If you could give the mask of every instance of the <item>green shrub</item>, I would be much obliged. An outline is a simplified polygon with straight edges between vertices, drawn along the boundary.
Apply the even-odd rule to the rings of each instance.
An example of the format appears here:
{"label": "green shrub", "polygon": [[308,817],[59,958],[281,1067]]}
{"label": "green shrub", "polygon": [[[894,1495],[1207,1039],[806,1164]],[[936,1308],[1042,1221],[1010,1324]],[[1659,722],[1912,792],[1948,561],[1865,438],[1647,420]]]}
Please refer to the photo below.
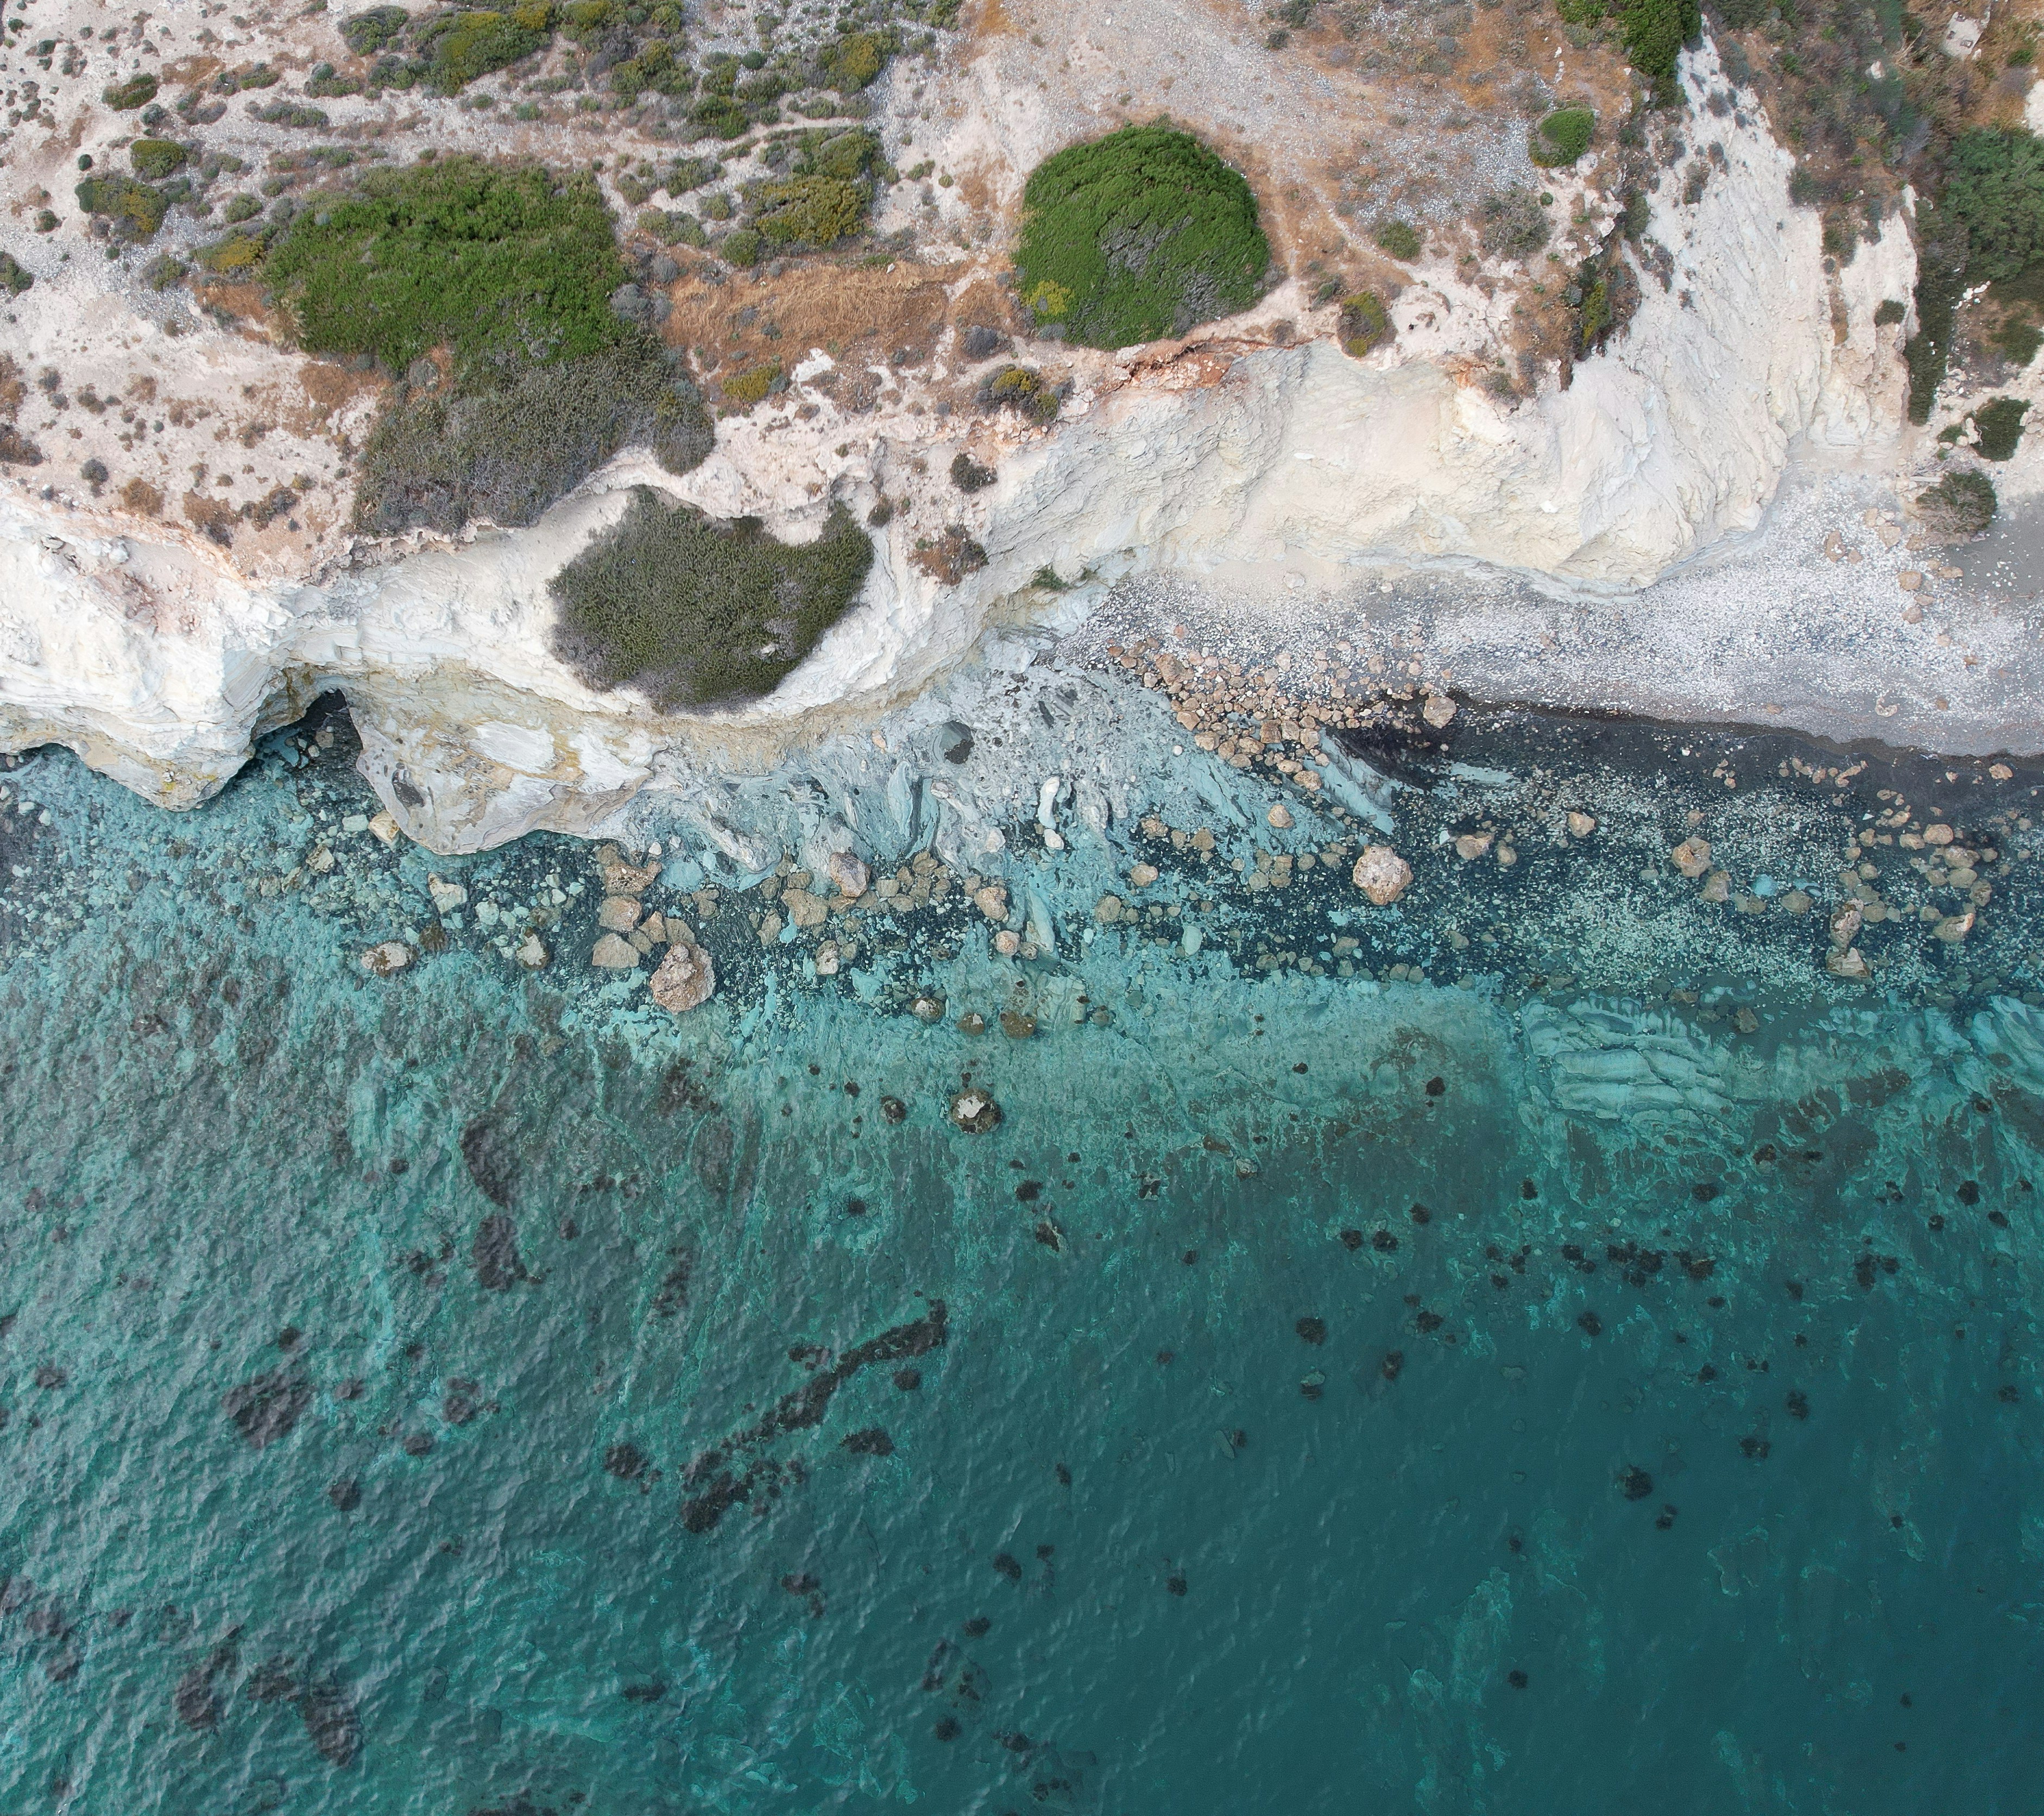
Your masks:
{"label": "green shrub", "polygon": [[955,455],[949,469],[949,476],[953,485],[961,491],[968,493],[988,488],[995,483],[997,476],[993,468],[974,461],[967,452],[962,451]]}
{"label": "green shrub", "polygon": [[353,191],[324,196],[301,211],[271,254],[265,273],[292,308],[301,344],[309,351],[375,356],[391,372],[401,372],[434,345],[449,344],[464,371],[486,361],[532,361],[583,356],[619,343],[626,331],[608,307],[608,298],[628,277],[614,245],[611,217],[594,177],[582,172],[557,179],[537,166],[494,167],[471,158],[448,158],[394,170],[370,170]]}
{"label": "green shrub", "polygon": [[159,90],[158,79],[153,75],[144,72],[133,76],[123,82],[106,86],[102,98],[109,107],[116,111],[132,110],[145,106],[154,100]]}
{"label": "green shrub", "polygon": [[867,194],[857,185],[832,177],[813,176],[769,181],[752,186],[750,197],[758,232],[777,247],[801,244],[825,248],[859,231],[864,224],[867,209]]}
{"label": "green shrub", "polygon": [[589,685],[605,690],[628,685],[644,689],[662,712],[732,703],[769,693],[855,601],[873,562],[872,543],[842,504],[833,506],[820,536],[809,544],[784,544],[766,534],[756,518],[720,522],[687,505],[668,506],[647,488],[637,488],[623,520],[565,566],[550,584],[559,611],[553,639],[554,652]]}
{"label": "green shrub", "polygon": [[223,217],[230,225],[240,223],[256,217],[262,213],[262,203],[255,197],[244,193],[236,194],[229,199],[223,211]]}
{"label": "green shrub", "polygon": [[664,186],[670,194],[678,197],[717,179],[724,172],[722,165],[713,159],[688,157],[678,159],[665,179]]}
{"label": "green shrub", "polygon": [[1343,299],[1340,332],[1343,348],[1353,357],[1362,358],[1390,337],[1394,329],[1381,298],[1374,292],[1361,292]]}
{"label": "green shrub", "polygon": [[1014,257],[1024,301],[1040,321],[1059,324],[1074,342],[1110,348],[1185,332],[1196,324],[1250,306],[1258,296],[1271,259],[1252,192],[1240,175],[1191,136],[1166,125],[1134,126],[1054,155],[1033,172],[1024,191],[1024,217]]}
{"label": "green shrub", "polygon": [[161,226],[171,203],[163,191],[117,173],[90,176],[76,186],[75,196],[80,206],[92,214],[109,217],[113,224],[113,238],[124,243],[151,239]]}
{"label": "green shrub", "polygon": [[878,77],[885,64],[888,48],[878,34],[859,32],[841,39],[827,49],[821,61],[828,85],[844,95],[863,90]]}
{"label": "green shrub", "polygon": [[151,291],[161,292],[177,283],[186,275],[187,267],[179,259],[169,254],[159,254],[148,261],[140,272],[140,279]]}
{"label": "green shrub", "polygon": [[1887,298],[1877,305],[1873,318],[1876,327],[1900,325],[1906,318],[1907,307],[1900,299]]}
{"label": "green shrub", "polygon": [[153,182],[171,176],[186,162],[189,155],[186,148],[171,140],[153,138],[143,138],[134,140],[129,148],[131,164],[138,177]]}
{"label": "green shrub", "polygon": [[459,93],[467,83],[542,50],[548,40],[548,32],[522,24],[513,16],[491,10],[465,9],[440,13],[413,33],[413,44],[428,56],[433,87],[444,96]]}
{"label": "green shrub", "polygon": [[767,362],[737,373],[722,382],[720,388],[726,401],[750,410],[770,394],[782,379],[782,369],[778,362]]}
{"label": "green shrub", "polygon": [[2026,368],[2035,357],[2041,346],[2044,346],[2044,332],[2031,322],[2019,319],[2010,319],[1996,329],[1992,337],[1992,344],[2015,366]]}
{"label": "green shrub", "polygon": [[1655,80],[1657,90],[1664,98],[1672,93],[1677,56],[1684,44],[1695,38],[1700,29],[1700,0],[1621,0],[1617,15],[1620,35],[1631,66]]}
{"label": "green shrub", "polygon": [[1993,520],[1999,505],[1993,483],[1983,474],[1975,471],[1951,472],[1917,497],[1916,508],[1924,523],[1938,536],[1965,537],[1980,534]]}
{"label": "green shrub", "polygon": [[252,276],[261,267],[271,239],[267,228],[238,226],[218,240],[198,248],[193,255],[202,268],[212,275],[226,278]]}
{"label": "green shrub", "polygon": [[305,91],[310,96],[322,98],[345,97],[361,93],[365,85],[359,78],[340,75],[331,63],[322,63],[315,65],[309,73]]}
{"label": "green shrub", "polygon": [[1033,422],[1047,423],[1055,420],[1060,413],[1062,401],[1055,390],[1044,381],[1040,371],[1010,364],[997,370],[982,384],[978,396],[980,405],[987,409],[1012,408]]}
{"label": "green shrub", "polygon": [[20,296],[32,286],[35,280],[33,275],[10,255],[0,250],[0,289],[11,297]]}
{"label": "green shrub", "polygon": [[1546,246],[1552,232],[1550,220],[1538,197],[1525,188],[1517,186],[1486,196],[1478,209],[1479,243],[1483,251],[1490,255],[1513,259],[1527,259]]}
{"label": "green shrub", "polygon": [[1381,220],[1374,230],[1373,236],[1377,245],[1395,259],[1408,262],[1420,258],[1424,247],[1420,232],[1413,225],[1402,219]]}
{"label": "green shrub", "polygon": [[279,100],[256,110],[252,117],[261,123],[305,130],[325,130],[330,124],[328,116],[322,110],[287,100]]}
{"label": "green shrub", "polygon": [[373,6],[345,20],[340,27],[340,35],[350,51],[360,56],[371,56],[397,40],[409,20],[406,9],[394,5]]}
{"label": "green shrub", "polygon": [[763,253],[765,243],[760,233],[751,228],[741,228],[728,233],[717,245],[717,250],[721,257],[733,266],[742,269],[749,268],[756,264]]}
{"label": "green shrub", "polygon": [[699,221],[685,211],[650,209],[641,211],[636,219],[638,227],[667,245],[685,244],[701,250],[707,246],[707,237]]}
{"label": "green shrub", "polygon": [[1579,348],[1586,352],[1609,325],[1612,320],[1609,281],[1599,274],[1583,284],[1579,312]]}
{"label": "green shrub", "polygon": [[488,372],[466,390],[406,391],[378,418],[363,455],[356,503],[356,525],[368,534],[390,535],[420,526],[451,533],[474,517],[513,526],[529,524],[627,445],[649,446],[663,466],[678,474],[700,463],[713,445],[713,426],[680,360],[642,331],[632,330],[623,344],[584,356]]}
{"label": "green shrub", "polygon": [[2027,402],[2004,396],[1992,400],[1973,412],[1973,419],[1977,434],[1977,450],[1984,459],[2002,463],[2011,458],[2020,443]]}
{"label": "green shrub", "polygon": [[1927,205],[1918,211],[1920,239],[1915,300],[1918,331],[1904,345],[1904,358],[1909,380],[1907,414],[1912,424],[1926,424],[1946,370],[1965,278],[1964,245],[1952,244],[1955,227]]}
{"label": "green shrub", "polygon": [[744,108],[727,95],[708,94],[697,102],[691,111],[691,120],[703,135],[728,140],[740,137],[750,128],[751,120]]}
{"label": "green shrub", "polygon": [[1589,147],[1595,128],[1595,113],[1588,108],[1567,108],[1550,112],[1540,121],[1530,137],[1529,154],[1534,164],[1545,167],[1559,167],[1573,163]]}
{"label": "green shrub", "polygon": [[1967,276],[1973,281],[2011,279],[2044,255],[2044,141],[2022,130],[1979,129],[1963,134],[1954,146],[1948,179],[1938,201],[1939,211],[1964,227],[1968,243]]}
{"label": "green shrub", "polygon": [[857,129],[836,132],[814,130],[803,132],[793,142],[794,156],[790,170],[793,175],[833,178],[849,182],[870,183],[886,166],[885,152],[878,137],[868,131]]}

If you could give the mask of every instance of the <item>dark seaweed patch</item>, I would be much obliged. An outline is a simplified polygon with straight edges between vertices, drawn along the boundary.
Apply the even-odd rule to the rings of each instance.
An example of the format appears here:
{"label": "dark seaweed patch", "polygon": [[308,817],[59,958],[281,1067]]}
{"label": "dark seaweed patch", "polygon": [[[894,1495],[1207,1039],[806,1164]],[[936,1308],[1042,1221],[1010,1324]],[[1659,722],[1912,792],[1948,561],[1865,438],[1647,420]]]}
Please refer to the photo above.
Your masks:
{"label": "dark seaweed patch", "polygon": [[507,1209],[513,1204],[517,1185],[520,1169],[511,1135],[501,1125],[486,1118],[471,1123],[461,1137],[460,1149],[469,1173],[477,1186],[492,1203]]}
{"label": "dark seaweed patch", "polygon": [[329,1676],[311,1684],[300,1703],[300,1713],[317,1752],[332,1764],[344,1768],[352,1763],[359,1753],[361,1739],[360,1719],[352,1702],[337,1681]]}
{"label": "dark seaweed patch", "polygon": [[889,1329],[844,1352],[833,1366],[816,1370],[802,1385],[784,1394],[763,1419],[693,1459],[682,1480],[688,1493],[679,1510],[684,1529],[695,1534],[712,1530],[732,1505],[750,1499],[755,1488],[778,1479],[778,1465],[755,1463],[740,1473],[725,1466],[733,1453],[754,1449],[780,1437],[820,1423],[837,1389],[866,1367],[906,1360],[930,1353],[947,1341],[947,1312],[943,1301],[932,1300],[925,1317]]}
{"label": "dark seaweed patch", "polygon": [[311,1402],[312,1389],[303,1378],[280,1369],[271,1371],[232,1388],[223,1397],[223,1408],[249,1445],[259,1449],[288,1434]]}
{"label": "dark seaweed patch", "polygon": [[510,1217],[499,1214],[485,1217],[478,1226],[471,1246],[471,1261],[479,1285],[487,1291],[504,1291],[530,1278],[518,1250],[514,1223]]}
{"label": "dark seaweed patch", "polygon": [[212,1687],[213,1668],[209,1664],[194,1666],[180,1678],[173,1693],[174,1710],[179,1721],[194,1731],[205,1732],[217,1726],[219,1712],[218,1700]]}

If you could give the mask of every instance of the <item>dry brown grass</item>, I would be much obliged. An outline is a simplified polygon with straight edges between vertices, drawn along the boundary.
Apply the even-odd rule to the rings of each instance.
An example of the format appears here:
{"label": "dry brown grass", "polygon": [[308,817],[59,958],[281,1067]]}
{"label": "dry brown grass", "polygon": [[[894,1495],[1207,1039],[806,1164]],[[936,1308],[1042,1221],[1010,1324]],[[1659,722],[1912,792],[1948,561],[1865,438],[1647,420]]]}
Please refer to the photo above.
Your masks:
{"label": "dry brown grass", "polygon": [[814,347],[823,348],[848,370],[889,363],[905,351],[912,364],[927,359],[947,323],[978,321],[999,325],[1004,319],[1005,298],[990,280],[971,285],[954,301],[949,293],[967,269],[963,264],[934,267],[901,261],[887,268],[810,262],[784,271],[778,278],[736,273],[718,282],[703,271],[685,276],[670,288],[673,311],[661,332],[668,344],[687,349],[697,375],[705,380],[753,370],[771,361],[792,367]]}

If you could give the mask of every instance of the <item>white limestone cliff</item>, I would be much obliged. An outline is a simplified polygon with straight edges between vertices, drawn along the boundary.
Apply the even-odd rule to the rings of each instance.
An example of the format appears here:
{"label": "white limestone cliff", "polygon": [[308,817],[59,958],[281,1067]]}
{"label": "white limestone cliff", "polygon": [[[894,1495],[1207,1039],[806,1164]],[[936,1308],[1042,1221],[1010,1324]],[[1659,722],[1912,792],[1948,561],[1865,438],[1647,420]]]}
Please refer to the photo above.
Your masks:
{"label": "white limestone cliff", "polygon": [[[1722,80],[1708,48],[1688,60],[1691,143],[1723,153],[1700,200],[1684,205],[1679,171],[1664,172],[1648,236],[1666,248],[1666,282],[1644,271],[1638,313],[1606,351],[1519,402],[1493,397],[1469,352],[1495,330],[1483,298],[1441,271],[1398,300],[1398,340],[1361,361],[1324,339],[1278,346],[1251,324],[1218,324],[1182,351],[1142,349],[1108,365],[1052,432],[1012,437],[993,489],[951,505],[988,551],[986,567],[947,588],[915,568],[906,536],[884,536],[864,600],[773,697],[732,714],[659,717],[634,693],[591,692],[550,654],[548,577],[622,511],[626,486],[649,482],[715,511],[757,510],[780,534],[813,534],[829,493],[866,501],[900,479],[838,446],[843,427],[825,397],[810,422],[725,423],[713,460],[678,481],[628,452],[528,529],[494,530],[294,581],[241,578],[197,539],[142,539],[129,524],[44,502],[21,486],[0,486],[0,746],[67,743],[88,762],[167,805],[197,801],[233,774],[259,731],[291,719],[322,689],[343,688],[366,741],[365,768],[406,830],[438,850],[477,849],[537,827],[582,831],[655,777],[665,761],[769,762],[787,741],[882,711],[964,656],[989,622],[1071,621],[1108,583],[1145,570],[1204,574],[1217,584],[1281,569],[1324,589],[1424,563],[1472,563],[1585,597],[1618,596],[1758,525],[1792,457],[1891,469],[1906,456],[1900,325],[1876,326],[1878,304],[1910,295],[1915,260],[1901,222],[1827,276],[1815,213],[1788,203],[1791,160],[1758,120],[1716,117],[1702,103]],[[1047,566],[1070,590],[1032,586]]]}

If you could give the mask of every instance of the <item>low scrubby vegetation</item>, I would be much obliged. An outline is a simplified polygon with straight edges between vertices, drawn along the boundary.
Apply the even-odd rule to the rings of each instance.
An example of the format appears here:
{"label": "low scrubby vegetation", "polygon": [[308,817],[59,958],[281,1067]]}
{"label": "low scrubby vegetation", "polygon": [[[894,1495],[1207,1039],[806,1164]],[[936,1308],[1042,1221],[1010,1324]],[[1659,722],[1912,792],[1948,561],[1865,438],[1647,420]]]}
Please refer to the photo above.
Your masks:
{"label": "low scrubby vegetation", "polygon": [[753,518],[722,522],[639,487],[622,520],[563,569],[550,585],[559,612],[553,639],[555,653],[590,685],[605,690],[627,685],[643,689],[661,711],[714,706],[759,697],[777,686],[857,599],[873,560],[872,543],[843,505],[833,506],[819,538],[807,544],[782,543]]}
{"label": "low scrubby vegetation", "polygon": [[355,186],[300,210],[267,253],[263,273],[288,302],[302,345],[315,352],[370,355],[397,373],[435,346],[448,345],[463,370],[490,360],[548,360],[576,357],[617,344],[624,333],[608,299],[629,277],[614,243],[611,215],[594,179],[582,172],[559,179],[538,166],[500,166],[451,157],[365,174]]}
{"label": "low scrubby vegetation", "polygon": [[151,239],[160,228],[171,204],[171,198],[164,190],[115,172],[89,175],[76,186],[75,193],[80,208],[108,223],[111,239],[120,243],[136,243]]}
{"label": "low scrubby vegetation", "polygon": [[2023,400],[2000,396],[1980,406],[1972,414],[1977,439],[1977,447],[1982,458],[1997,462],[2007,461],[2013,456],[2020,442],[2027,405]]}
{"label": "low scrubby vegetation", "polygon": [[359,527],[382,535],[421,526],[450,532],[476,516],[510,525],[529,523],[625,444],[647,444],[670,470],[685,471],[705,457],[713,437],[707,413],[683,364],[624,309],[629,274],[616,248],[610,213],[594,180],[580,173],[560,179],[540,168],[448,158],[366,174],[352,190],[323,194],[273,236],[270,228],[236,228],[202,255],[215,272],[259,271],[289,309],[300,344],[309,351],[374,359],[398,382],[363,455],[355,509]]}
{"label": "low scrubby vegetation", "polygon": [[1993,484],[1984,474],[1967,470],[1950,473],[1917,497],[1916,510],[1927,527],[1935,535],[1957,539],[1973,536],[1985,530],[1996,516],[1999,502]]}
{"label": "low scrubby vegetation", "polygon": [[1594,132],[1595,114],[1588,108],[1566,108],[1550,112],[1539,121],[1530,136],[1529,154],[1534,164],[1546,167],[1560,167],[1573,164],[1588,149]]}
{"label": "low scrubby vegetation", "polygon": [[1271,259],[1253,194],[1242,175],[1191,136],[1166,125],[1133,126],[1055,154],[1034,171],[1023,192],[1024,217],[1014,257],[1022,300],[1039,324],[1083,344],[1112,348],[1184,333],[1198,324],[1246,309],[1261,294]]}
{"label": "low scrubby vegetation", "polygon": [[1916,424],[1927,423],[1958,333],[1958,307],[1969,286],[1986,282],[1996,317],[1988,344],[2019,364],[2026,364],[2039,344],[2036,315],[2044,297],[2044,143],[2025,130],[1975,129],[1953,141],[1935,198],[1918,209],[1919,272],[1915,298],[1918,330],[1904,350],[1910,376],[1908,417]]}
{"label": "low scrubby vegetation", "polygon": [[1552,228],[1547,211],[1532,192],[1522,187],[1516,187],[1485,197],[1478,210],[1478,237],[1482,250],[1489,255],[1509,259],[1528,259],[1547,244]]}
{"label": "low scrubby vegetation", "polygon": [[1032,422],[1046,424],[1055,420],[1062,407],[1060,393],[1036,370],[1012,364],[1002,367],[987,378],[980,388],[978,400],[982,408],[991,409],[1012,409]]}
{"label": "low scrubby vegetation", "polygon": [[1392,337],[1394,328],[1383,301],[1374,291],[1365,291],[1350,295],[1343,300],[1340,319],[1341,342],[1345,351],[1356,359],[1363,357]]}
{"label": "low scrubby vegetation", "polygon": [[528,524],[625,446],[646,445],[669,471],[685,472],[706,459],[715,439],[708,414],[678,354],[662,348],[648,336],[634,336],[620,345],[579,358],[483,370],[461,389],[404,386],[381,416],[365,447],[357,490],[356,521],[369,533],[388,535],[422,526],[450,533],[478,517],[503,524]]}
{"label": "low scrubby vegetation", "polygon": [[1392,257],[1408,263],[1420,257],[1424,244],[1421,232],[1412,222],[1394,217],[1379,221],[1372,232],[1376,244]]}

